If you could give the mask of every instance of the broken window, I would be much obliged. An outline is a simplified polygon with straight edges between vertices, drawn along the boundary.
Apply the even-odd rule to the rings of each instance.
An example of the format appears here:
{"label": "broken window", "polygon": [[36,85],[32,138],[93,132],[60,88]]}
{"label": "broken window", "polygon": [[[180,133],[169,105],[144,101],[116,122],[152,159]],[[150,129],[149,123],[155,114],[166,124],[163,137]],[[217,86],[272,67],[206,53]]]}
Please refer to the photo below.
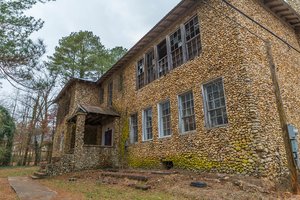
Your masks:
{"label": "broken window", "polygon": [[158,71],[159,77],[160,77],[168,73],[169,69],[168,71],[168,63],[167,46],[166,39],[164,39],[161,43],[157,45],[158,57]]}
{"label": "broken window", "polygon": [[171,113],[170,106],[170,102],[169,100],[159,104],[159,136],[161,137],[165,137],[171,135]]}
{"label": "broken window", "polygon": [[183,52],[182,45],[183,45],[181,33],[181,29],[179,29],[171,35],[170,38],[171,51],[172,63],[173,68],[175,68],[183,64]]}
{"label": "broken window", "polygon": [[138,89],[142,88],[144,85],[144,81],[145,83],[144,78],[145,74],[144,69],[144,58],[143,58],[139,60],[137,64],[137,83]]}
{"label": "broken window", "polygon": [[108,106],[112,106],[113,91],[113,82],[110,82],[108,85]]}
{"label": "broken window", "polygon": [[138,142],[138,116],[136,112],[135,114],[131,115],[130,120],[130,141],[131,143],[135,143]]}
{"label": "broken window", "polygon": [[100,88],[99,96],[100,102],[100,104],[104,103],[104,88]]}
{"label": "broken window", "polygon": [[152,108],[147,108],[149,109],[144,110],[143,115],[143,141],[152,140],[153,137],[152,132]]}
{"label": "broken window", "polygon": [[187,55],[187,60],[190,60],[200,55],[201,50],[200,31],[198,18],[199,17],[195,16],[187,22],[185,24],[186,41]]}
{"label": "broken window", "polygon": [[146,56],[146,62],[147,76],[146,81],[147,79],[147,83],[149,83],[156,79],[155,62],[154,50],[153,49],[147,53]]}
{"label": "broken window", "polygon": [[203,87],[204,91],[205,110],[206,122],[206,126],[209,127],[214,127],[226,124],[228,123],[228,121],[226,109],[225,97],[224,92],[223,83],[222,79],[218,79],[204,85]]}
{"label": "broken window", "polygon": [[196,128],[195,120],[194,107],[193,93],[191,91],[189,92],[188,92],[179,96],[180,114],[180,126],[182,134],[184,132],[195,130]]}

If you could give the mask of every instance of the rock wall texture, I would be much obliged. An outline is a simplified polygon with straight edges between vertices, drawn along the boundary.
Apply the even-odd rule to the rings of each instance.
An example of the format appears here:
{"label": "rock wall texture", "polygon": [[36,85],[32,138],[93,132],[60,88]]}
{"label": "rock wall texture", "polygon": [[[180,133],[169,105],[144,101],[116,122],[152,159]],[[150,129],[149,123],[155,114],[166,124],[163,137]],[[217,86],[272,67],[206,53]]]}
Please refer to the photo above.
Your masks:
{"label": "rock wall texture", "polygon": [[[124,73],[124,88],[122,92],[115,91],[113,105],[124,117],[128,118],[130,114],[137,112],[138,116],[139,142],[135,144],[130,144],[127,153],[128,165],[132,167],[156,167],[161,166],[161,160],[173,161],[175,167],[199,170],[247,174],[272,177],[287,174],[285,151],[280,125],[267,55],[266,41],[270,41],[272,45],[272,52],[275,60],[289,122],[299,127],[300,123],[297,107],[299,103],[296,97],[300,93],[293,85],[298,82],[299,54],[277,38],[220,1],[208,1],[208,3],[200,3],[198,7],[191,10],[188,14],[177,21],[173,26],[161,33],[161,38],[153,39],[141,53],[131,60],[122,70],[114,74],[109,81],[104,82],[102,87],[107,88],[107,84],[113,80],[116,84],[118,80],[118,73]],[[194,14],[199,16],[200,21],[202,44],[202,52],[199,57],[175,69],[165,76],[160,78],[140,89],[136,90],[135,66],[137,61],[149,49],[160,42],[164,36],[171,33]],[[203,98],[201,85],[218,77],[223,77],[225,90],[229,124],[223,127],[211,129],[204,128]],[[287,25],[263,7],[259,1],[230,1],[237,7],[287,41],[299,50],[299,46],[294,30]],[[189,90],[193,91],[194,96],[196,120],[196,130],[183,135],[178,132],[178,95]],[[167,138],[158,138],[157,104],[167,99],[171,101],[172,136]],[[154,137],[152,141],[142,142],[142,110],[151,106],[153,110],[153,129]],[[290,80],[288,76],[294,76]],[[290,103],[295,108],[291,108]]]}
{"label": "rock wall texture", "polygon": [[[100,85],[81,84],[80,88],[76,84],[69,109],[74,110],[77,103],[81,102],[98,106],[107,107],[107,87],[113,81],[113,108],[119,112],[122,118],[114,120],[114,131],[113,148],[100,149],[94,148],[86,150],[80,144],[75,152],[75,167],[82,168],[96,165],[95,159],[101,166],[105,163],[115,166],[142,167],[161,167],[162,161],[173,161],[174,167],[202,171],[244,174],[274,178],[288,174],[286,155],[277,107],[273,83],[271,77],[269,58],[270,54],[274,60],[288,122],[300,128],[300,102],[299,98],[300,94],[300,75],[299,37],[294,30],[261,5],[259,0],[234,0],[228,1],[260,24],[255,23],[227,5],[222,0],[213,0],[204,2],[200,1],[180,18],[173,25],[161,32],[161,37],[155,38],[139,53]],[[136,88],[136,63],[148,50],[162,41],[166,35],[173,33],[182,24],[195,15],[199,15],[202,49],[200,56],[174,69],[169,73],[138,90]],[[223,78],[226,101],[226,106],[229,124],[216,128],[205,128],[205,117],[202,92],[202,85],[217,78]],[[178,95],[187,91],[193,91],[196,126],[196,130],[182,134],[179,131]],[[171,137],[158,138],[158,103],[170,99],[171,111]],[[142,141],[142,116],[143,110],[152,106],[153,116],[153,141]],[[138,113],[138,143],[128,144],[129,130],[129,116],[134,113]],[[84,118],[77,124],[76,137],[81,137]],[[66,125],[62,124],[58,125],[55,143],[59,143],[60,134]],[[104,88],[104,102],[100,105],[99,94],[100,88]],[[123,88],[119,88],[120,75],[123,76]],[[271,52],[267,52],[267,42],[271,43]],[[261,25],[268,28],[271,32],[266,31]],[[81,159],[83,155],[87,156],[85,160]],[[278,38],[283,38],[285,42]]]}

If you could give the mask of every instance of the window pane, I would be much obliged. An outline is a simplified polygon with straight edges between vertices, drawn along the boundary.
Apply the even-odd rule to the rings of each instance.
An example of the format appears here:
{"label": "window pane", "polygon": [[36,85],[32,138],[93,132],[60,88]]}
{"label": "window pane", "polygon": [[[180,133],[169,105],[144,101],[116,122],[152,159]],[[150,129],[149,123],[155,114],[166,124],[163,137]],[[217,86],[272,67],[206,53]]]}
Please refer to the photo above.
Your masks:
{"label": "window pane", "polygon": [[131,114],[131,143],[135,143],[138,142],[138,123],[137,114],[133,114],[132,116]]}
{"label": "window pane", "polygon": [[212,127],[220,125],[227,124],[228,122],[226,110],[225,99],[223,85],[222,79],[219,79],[204,85],[204,92],[205,96],[204,98],[206,106],[206,116],[209,128],[210,127]]}
{"label": "window pane", "polygon": [[186,38],[187,55],[187,59],[190,60],[196,57],[197,56],[199,56],[201,50],[200,35],[200,30],[199,26],[198,17],[196,16],[186,22],[185,26]]}
{"label": "window pane", "polygon": [[151,140],[153,138],[152,131],[152,109],[150,108],[145,110],[144,111],[144,120],[143,124],[144,128],[144,140]]}
{"label": "window pane", "polygon": [[180,117],[181,121],[180,124],[181,122],[182,131],[184,132],[191,131],[196,129],[195,120],[194,109],[193,94],[192,92],[188,92],[188,93],[179,96],[179,97],[181,108],[181,112],[180,112],[182,116]]}
{"label": "window pane", "polygon": [[160,117],[159,122],[160,137],[164,137],[170,135],[171,133],[171,120],[170,115],[171,117],[170,108],[170,103],[171,102],[167,101],[166,102],[159,104]]}

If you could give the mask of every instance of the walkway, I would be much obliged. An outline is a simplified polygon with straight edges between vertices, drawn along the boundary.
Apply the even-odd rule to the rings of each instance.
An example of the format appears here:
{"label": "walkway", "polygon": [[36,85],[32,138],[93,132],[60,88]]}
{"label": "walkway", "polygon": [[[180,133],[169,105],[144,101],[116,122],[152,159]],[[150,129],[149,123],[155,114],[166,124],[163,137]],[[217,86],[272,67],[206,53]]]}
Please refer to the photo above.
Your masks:
{"label": "walkway", "polygon": [[49,200],[53,199],[56,195],[56,192],[52,191],[48,188],[31,179],[28,177],[8,177],[8,179],[10,186],[14,189],[18,196],[20,200]]}

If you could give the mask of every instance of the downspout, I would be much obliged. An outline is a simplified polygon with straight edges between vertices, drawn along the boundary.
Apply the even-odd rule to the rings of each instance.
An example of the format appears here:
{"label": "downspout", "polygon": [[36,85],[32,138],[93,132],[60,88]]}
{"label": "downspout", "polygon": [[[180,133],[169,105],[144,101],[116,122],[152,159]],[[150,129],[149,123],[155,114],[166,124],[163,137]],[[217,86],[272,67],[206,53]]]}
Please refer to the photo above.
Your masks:
{"label": "downspout", "polygon": [[292,190],[296,195],[298,192],[298,173],[296,165],[293,157],[292,148],[291,142],[289,136],[287,124],[288,124],[287,119],[286,113],[284,108],[283,101],[281,95],[279,83],[273,56],[270,41],[266,41],[265,43],[267,51],[267,57],[270,69],[272,81],[273,84],[276,101],[277,108],[279,116],[280,123],[282,131],[282,134],[285,146],[286,154],[287,158],[288,166],[291,176],[291,186]]}

